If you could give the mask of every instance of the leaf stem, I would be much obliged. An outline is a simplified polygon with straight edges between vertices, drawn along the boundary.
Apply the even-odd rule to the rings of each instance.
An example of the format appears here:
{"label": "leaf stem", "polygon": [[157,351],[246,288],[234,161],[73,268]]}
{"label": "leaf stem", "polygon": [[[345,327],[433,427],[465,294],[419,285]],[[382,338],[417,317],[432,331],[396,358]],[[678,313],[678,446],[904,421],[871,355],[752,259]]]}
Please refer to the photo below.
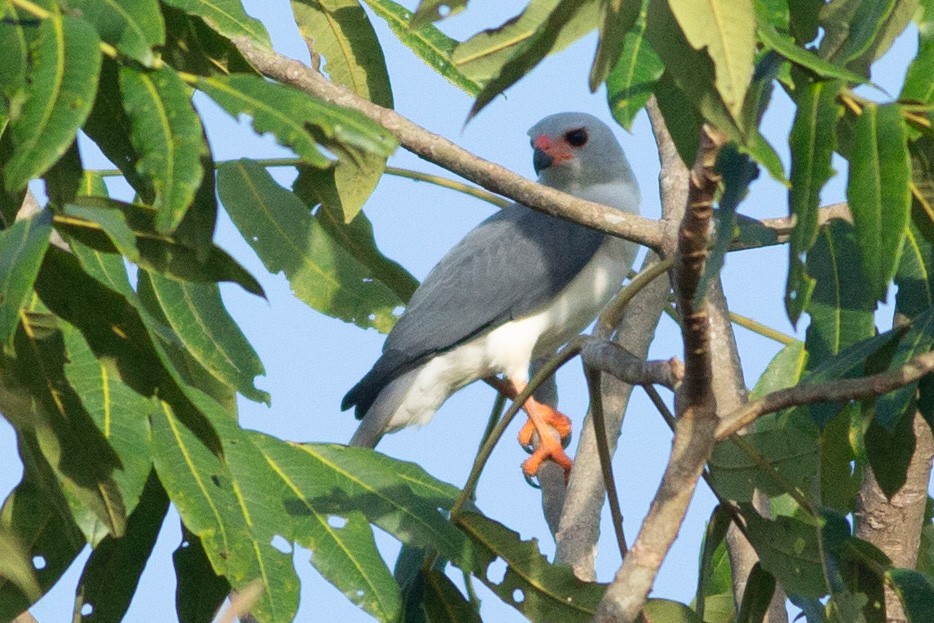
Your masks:
{"label": "leaf stem", "polygon": [[749,317],[730,311],[729,316],[732,322],[742,327],[778,342],[784,345],[788,345],[798,341],[793,337],[782,332],[767,326]]}

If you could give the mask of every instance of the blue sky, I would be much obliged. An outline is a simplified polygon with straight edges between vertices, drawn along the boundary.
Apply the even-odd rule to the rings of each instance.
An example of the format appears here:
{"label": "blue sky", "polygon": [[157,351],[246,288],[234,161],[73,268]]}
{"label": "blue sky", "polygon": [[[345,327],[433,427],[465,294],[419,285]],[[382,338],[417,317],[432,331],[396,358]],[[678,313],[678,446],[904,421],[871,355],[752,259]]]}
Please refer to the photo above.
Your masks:
{"label": "blue sky", "polygon": [[[321,315],[294,298],[283,275],[270,275],[226,218],[219,227],[218,241],[261,280],[269,301],[255,298],[234,287],[224,286],[225,301],[266,365],[267,375],[256,384],[272,394],[271,408],[241,400],[242,425],[293,440],[346,442],[357,424],[351,414],[338,411],[341,397],[369,368],[380,352],[383,336]],[[603,91],[590,94],[586,79],[597,39],[592,35],[545,62],[464,126],[472,99],[432,71],[399,42],[377,17],[373,19],[390,68],[397,110],[415,122],[523,175],[533,176],[526,130],[544,115],[567,110],[585,111],[611,122]],[[382,250],[421,278],[466,232],[495,209],[481,201],[426,184],[385,176],[366,207]],[[417,462],[435,476],[459,486],[465,481],[493,399],[493,391],[479,383],[460,392],[447,402],[428,427],[387,436],[378,449],[392,456]],[[670,432],[641,392],[634,392],[614,464],[622,500],[627,538],[633,539],[663,472],[670,444]],[[477,502],[484,511],[529,538],[537,538],[544,553],[553,554],[554,546],[541,514],[539,492],[527,486],[518,467],[526,455],[514,441],[517,423],[496,449],[480,483]],[[787,263],[785,247],[730,254],[722,277],[731,309],[791,334],[782,304]],[[694,592],[699,545],[714,499],[701,483],[679,538],[659,576],[654,595],[690,602]],[[181,541],[177,515],[171,511],[126,621],[170,620],[173,616],[175,583],[170,554]],[[372,620],[320,577],[308,563],[308,551],[296,551],[295,562],[303,583],[298,620],[352,623]],[[216,159],[290,155],[267,137],[255,137],[245,124],[235,122],[204,98],[197,98]],[[648,123],[643,113],[630,134],[619,128],[617,134],[641,185],[644,215],[658,217],[658,161]],[[266,23],[278,51],[306,61],[307,51],[299,36],[286,0],[244,0],[246,10]],[[515,0],[474,1],[467,10],[442,24],[449,34],[460,39],[513,16],[524,4]],[[31,610],[41,623],[69,619],[75,586],[88,552],[84,553],[56,587]],[[783,216],[788,212],[785,189],[762,174],[739,210],[752,217]],[[873,78],[890,93],[898,93],[908,58],[914,56],[915,36],[912,29],[875,68]],[[779,345],[739,327],[736,332],[747,384],[751,387]],[[586,392],[579,364],[571,363],[558,374],[560,406],[579,428],[586,410]],[[787,163],[787,135],[793,109],[779,89],[763,124],[765,133]],[[663,317],[651,355],[662,359],[682,354],[675,324]],[[478,584],[485,620],[508,623],[526,620]],[[598,577],[606,582],[620,565],[611,530],[604,530],[599,546]],[[5,465],[18,465],[13,429],[0,419],[0,455]],[[447,173],[400,149],[389,163],[435,173]],[[823,203],[844,200],[844,181],[838,176],[823,190]],[[20,480],[20,471],[8,469],[0,473],[0,492],[4,495]],[[88,142],[82,144],[86,167],[107,167]],[[379,542],[390,565],[399,546],[382,534]],[[282,183],[291,182],[291,174],[282,168],[274,173]],[[889,311],[879,313],[880,329],[888,325]],[[837,161],[836,170],[845,172],[845,162]]]}

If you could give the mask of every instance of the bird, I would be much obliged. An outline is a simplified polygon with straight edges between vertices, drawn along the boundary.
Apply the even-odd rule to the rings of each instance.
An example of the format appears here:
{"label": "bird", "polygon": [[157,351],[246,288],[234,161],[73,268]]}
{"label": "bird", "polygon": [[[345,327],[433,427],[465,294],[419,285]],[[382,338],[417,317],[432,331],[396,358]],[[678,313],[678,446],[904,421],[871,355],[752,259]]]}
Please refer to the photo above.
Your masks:
{"label": "bird", "polygon": [[[383,435],[409,426],[426,424],[451,394],[477,380],[503,374],[514,398],[528,385],[530,361],[547,356],[585,329],[618,291],[636,256],[636,244],[514,202],[480,223],[442,258],[418,287],[386,339],[379,359],[342,400],[342,411],[353,407],[360,423],[349,444],[374,448]],[[534,169],[541,184],[633,214],[639,213],[640,192],[632,170],[612,130],[594,115],[566,111],[545,117],[529,130]],[[536,431],[540,444],[521,466],[526,476],[533,476],[545,460],[553,460],[569,474],[572,464],[558,439],[546,428],[550,425],[565,439],[572,426],[566,415],[532,397],[522,405],[529,418],[519,434],[519,442],[528,447]]]}

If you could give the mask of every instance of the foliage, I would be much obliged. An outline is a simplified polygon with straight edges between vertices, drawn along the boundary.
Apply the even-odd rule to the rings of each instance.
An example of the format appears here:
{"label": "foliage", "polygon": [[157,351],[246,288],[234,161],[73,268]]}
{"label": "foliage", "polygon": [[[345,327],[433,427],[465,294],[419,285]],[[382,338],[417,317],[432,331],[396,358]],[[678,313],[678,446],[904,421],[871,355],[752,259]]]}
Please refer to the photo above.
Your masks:
{"label": "foliage", "polygon": [[[86,0],[0,0],[0,411],[16,430],[24,477],[0,508],[0,620],[14,617],[46,593],[87,543],[93,548],[78,587],[74,612],[91,603],[95,621],[121,620],[171,503],[182,517],[185,537],[174,557],[179,583],[176,608],[181,622],[208,621],[228,593],[258,582],[262,590],[252,612],[260,622],[292,621],[298,605],[298,578],[290,557],[272,545],[277,538],[311,549],[314,568],[378,621],[480,621],[478,607],[443,572],[450,563],[490,586],[499,597],[534,621],[588,621],[606,587],[577,580],[568,568],[548,563],[536,546],[477,510],[448,516],[460,491],[419,468],[369,450],[281,440],[239,427],[235,397],[269,401],[253,382],[264,366],[222,304],[217,282],[230,281],[261,297],[258,281],[212,241],[219,210],[224,209],[271,273],[283,272],[297,297],[321,313],[386,332],[414,289],[415,279],[379,251],[362,209],[397,141],[369,117],[259,76],[235,47],[239,37],[269,49],[267,30],[235,0],[112,0],[113,11]],[[758,381],[757,392],[896,369],[934,345],[934,3],[758,0],[534,0],[514,19],[459,42],[442,32],[444,15],[472,8],[465,2],[421,1],[414,13],[390,0],[292,0],[295,21],[331,80],[379,105],[392,107],[390,74],[370,19],[385,20],[402,43],[453,84],[476,98],[473,115],[548,56],[594,30],[600,34],[590,85],[606,84],[609,111],[626,128],[654,95],[684,161],[694,159],[701,122],[713,124],[732,141],[719,164],[725,178],[709,280],[723,264],[737,224],[736,210],[760,167],[789,187],[789,214],[795,217],[785,303],[792,323],[808,314],[807,340],[786,346]],[[644,611],[648,621],[759,621],[777,582],[812,621],[879,620],[883,585],[894,589],[912,620],[927,620],[934,600],[928,551],[919,571],[895,568],[883,553],[855,536],[849,521],[861,472],[868,464],[888,495],[901,488],[914,440],[911,420],[918,409],[931,422],[934,384],[928,378],[860,404],[823,404],[794,408],[759,420],[750,434],[721,442],[709,462],[710,482],[724,502],[710,521],[694,606],[652,599]],[[281,186],[254,160],[214,164],[195,91],[292,150],[299,176],[291,190]],[[899,98],[871,102],[853,89],[871,80],[870,65],[915,18],[920,44]],[[729,521],[740,521],[760,558],[736,612],[722,541]],[[788,172],[758,129],[773,88],[783,88],[796,105]],[[820,195],[835,152],[848,160],[847,196],[854,221],[819,226]],[[96,143],[136,193],[131,202],[110,198],[99,174],[83,167],[77,137]],[[394,575],[375,547],[374,525],[419,554]],[[873,313],[894,282],[901,326],[877,336]],[[37,213],[16,219],[30,182],[44,181],[48,203]],[[775,517],[765,520],[750,506],[754,488],[771,497]],[[502,583],[488,578],[488,565],[499,557],[509,568]]]}

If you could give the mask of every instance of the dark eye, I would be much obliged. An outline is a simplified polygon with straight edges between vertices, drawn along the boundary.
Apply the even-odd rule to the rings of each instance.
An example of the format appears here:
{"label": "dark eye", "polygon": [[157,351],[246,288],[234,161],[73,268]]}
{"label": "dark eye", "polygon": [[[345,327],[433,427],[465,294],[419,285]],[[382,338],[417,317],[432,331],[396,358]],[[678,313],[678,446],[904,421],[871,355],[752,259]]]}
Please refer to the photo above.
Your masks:
{"label": "dark eye", "polygon": [[565,138],[570,145],[574,147],[580,147],[586,144],[589,137],[587,131],[583,128],[568,131],[565,135]]}

